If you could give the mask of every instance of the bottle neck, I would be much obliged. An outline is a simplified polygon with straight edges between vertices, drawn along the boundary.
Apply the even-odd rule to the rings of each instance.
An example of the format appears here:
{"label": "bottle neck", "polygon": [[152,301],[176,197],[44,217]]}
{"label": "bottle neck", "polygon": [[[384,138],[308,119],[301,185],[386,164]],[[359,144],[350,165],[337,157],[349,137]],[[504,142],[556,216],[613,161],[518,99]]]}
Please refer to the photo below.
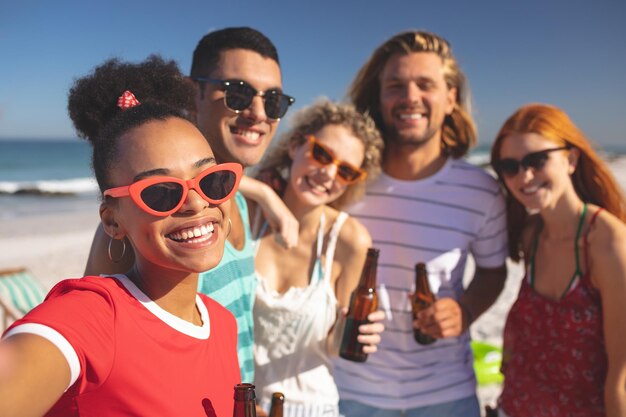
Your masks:
{"label": "bottle neck", "polygon": [[281,399],[277,399],[273,398],[271,404],[270,410],[269,417],[283,417],[283,400]]}
{"label": "bottle neck", "polygon": [[378,251],[374,249],[369,249],[367,255],[360,279],[359,284],[361,291],[365,289],[372,288],[376,288],[377,267],[378,261]]}
{"label": "bottle neck", "polygon": [[416,277],[415,287],[415,291],[419,293],[428,294],[432,293],[431,292],[431,291],[428,280],[426,277]]}
{"label": "bottle neck", "polygon": [[234,397],[235,401],[254,401],[256,397],[255,395],[254,386],[251,387],[253,388],[247,387],[239,387],[235,389]]}
{"label": "bottle neck", "polygon": [[234,397],[234,417],[256,417],[255,387],[253,384],[239,384],[235,386]]}
{"label": "bottle neck", "polygon": [[428,278],[428,274],[426,268],[424,264],[421,263],[416,265],[415,274],[415,292],[425,294],[432,294],[429,283]]}

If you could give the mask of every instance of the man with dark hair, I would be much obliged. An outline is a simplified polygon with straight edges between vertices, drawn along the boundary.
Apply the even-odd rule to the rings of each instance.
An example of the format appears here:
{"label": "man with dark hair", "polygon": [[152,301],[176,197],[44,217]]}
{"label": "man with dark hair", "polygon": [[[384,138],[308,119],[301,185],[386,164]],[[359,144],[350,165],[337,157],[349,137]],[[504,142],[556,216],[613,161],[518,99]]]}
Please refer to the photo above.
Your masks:
{"label": "man with dark hair", "polygon": [[[295,99],[282,93],[282,78],[276,48],[268,38],[257,30],[246,27],[233,27],[214,31],[204,36],[198,43],[193,55],[190,79],[195,83],[195,98],[196,123],[210,144],[218,162],[239,162],[245,167],[258,163],[271,141],[279,122]],[[222,260],[217,267],[200,275],[198,291],[207,294],[230,310],[238,321],[238,354],[243,382],[253,382],[254,377],[252,309],[255,295],[254,257],[246,203],[242,195],[238,192],[231,206],[231,227]],[[85,274],[124,273],[132,264],[132,250],[116,263],[111,260],[111,249],[100,227],[93,242]]]}
{"label": "man with dark hair", "polygon": [[254,29],[244,27],[240,28],[228,28],[209,33],[200,40],[194,52],[190,78],[198,83],[198,93],[196,97],[197,117],[197,124],[209,141],[218,159],[225,162],[238,162],[246,166],[254,165],[259,162],[271,140],[279,121],[294,100],[282,93],[281,73],[276,49],[269,39]]}
{"label": "man with dark hair", "polygon": [[[200,40],[194,52],[190,78],[197,83],[196,104],[196,118],[198,126],[209,142],[218,162],[239,162],[245,167],[254,165],[259,162],[271,141],[280,120],[294,99],[282,93],[282,82],[278,56],[275,46],[266,36],[254,29],[243,27],[224,29],[209,33]],[[256,280],[254,273],[254,252],[252,246],[247,206],[242,195],[238,193],[231,213],[232,229],[226,244],[222,262],[215,268],[200,275],[199,291],[209,295],[229,309],[236,317],[239,329],[238,338],[238,352],[243,382],[253,382],[254,369],[253,352],[253,323],[252,310],[255,296]]]}
{"label": "man with dark hair", "polygon": [[[398,416],[480,417],[468,328],[471,323],[493,303],[502,290],[506,276],[507,243],[504,200],[497,182],[483,170],[461,159],[476,141],[474,124],[470,116],[468,85],[446,40],[430,32],[410,31],[393,37],[378,48],[357,75],[349,91],[350,98],[360,111],[367,112],[373,117],[384,138],[383,174],[369,186],[365,197],[349,211],[370,230],[374,245],[380,249],[378,276],[380,296],[387,311],[386,330],[376,353],[364,363],[353,363],[338,358],[335,362],[335,377],[341,395],[340,412],[347,417],[364,416]],[[431,286],[438,300],[413,320],[408,294],[414,291],[414,267],[417,262],[426,262]],[[469,254],[475,259],[475,274],[468,288],[463,289],[463,275]],[[415,342],[413,334],[414,326],[437,340],[432,344],[423,346]]]}
{"label": "man with dark hair", "polygon": [[269,58],[279,64],[279,59],[277,51],[274,45],[267,37],[257,30],[247,27],[229,27],[217,31],[211,32],[204,36],[198,43],[193,53],[192,64],[190,74],[191,78],[205,76],[211,73],[219,63],[221,52],[234,49],[241,49],[255,52],[265,58]]}

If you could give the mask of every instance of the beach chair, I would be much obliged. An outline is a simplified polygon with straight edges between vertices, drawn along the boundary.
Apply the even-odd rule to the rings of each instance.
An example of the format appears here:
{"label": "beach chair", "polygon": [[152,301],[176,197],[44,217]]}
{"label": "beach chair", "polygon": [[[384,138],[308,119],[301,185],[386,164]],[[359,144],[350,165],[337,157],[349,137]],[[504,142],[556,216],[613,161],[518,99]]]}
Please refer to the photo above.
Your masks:
{"label": "beach chair", "polygon": [[14,321],[22,317],[38,304],[42,302],[47,292],[28,269],[24,268],[18,268],[16,269],[10,269],[0,270],[0,308],[2,315],[0,325],[0,333],[10,325]]}

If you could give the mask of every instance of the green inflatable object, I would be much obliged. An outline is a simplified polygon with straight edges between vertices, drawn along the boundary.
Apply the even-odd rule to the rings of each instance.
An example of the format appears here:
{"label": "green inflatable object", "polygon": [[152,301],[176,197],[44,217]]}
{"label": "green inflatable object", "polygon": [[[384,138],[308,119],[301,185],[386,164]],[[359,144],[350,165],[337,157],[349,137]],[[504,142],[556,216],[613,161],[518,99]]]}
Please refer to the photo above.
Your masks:
{"label": "green inflatable object", "polygon": [[483,385],[498,383],[502,383],[504,378],[500,371],[502,359],[502,348],[490,344],[486,342],[478,341],[470,341],[474,356],[474,368],[478,384]]}

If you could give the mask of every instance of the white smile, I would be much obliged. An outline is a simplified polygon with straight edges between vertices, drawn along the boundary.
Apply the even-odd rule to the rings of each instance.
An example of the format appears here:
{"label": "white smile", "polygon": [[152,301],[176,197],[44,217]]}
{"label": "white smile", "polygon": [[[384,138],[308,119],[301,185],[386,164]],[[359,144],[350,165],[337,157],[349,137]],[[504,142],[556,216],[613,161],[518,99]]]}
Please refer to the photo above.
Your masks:
{"label": "white smile", "polygon": [[307,175],[304,179],[307,184],[311,189],[314,192],[320,194],[327,194],[331,191],[328,188],[323,185],[318,183],[313,180],[308,176]]}
{"label": "white smile", "polygon": [[422,113],[411,113],[409,114],[399,114],[398,116],[400,120],[419,120],[425,117]]}
{"label": "white smile", "polygon": [[231,129],[231,133],[242,137],[247,141],[252,142],[258,142],[262,134],[257,131],[255,131],[233,127]]}
{"label": "white smile", "polygon": [[543,184],[539,185],[531,185],[521,188],[521,192],[524,194],[529,195],[536,193],[539,189],[543,187]]}
{"label": "white smile", "polygon": [[167,235],[167,237],[175,241],[180,242],[189,242],[193,243],[208,240],[212,235],[214,231],[214,223],[207,223],[209,224],[178,230]]}

